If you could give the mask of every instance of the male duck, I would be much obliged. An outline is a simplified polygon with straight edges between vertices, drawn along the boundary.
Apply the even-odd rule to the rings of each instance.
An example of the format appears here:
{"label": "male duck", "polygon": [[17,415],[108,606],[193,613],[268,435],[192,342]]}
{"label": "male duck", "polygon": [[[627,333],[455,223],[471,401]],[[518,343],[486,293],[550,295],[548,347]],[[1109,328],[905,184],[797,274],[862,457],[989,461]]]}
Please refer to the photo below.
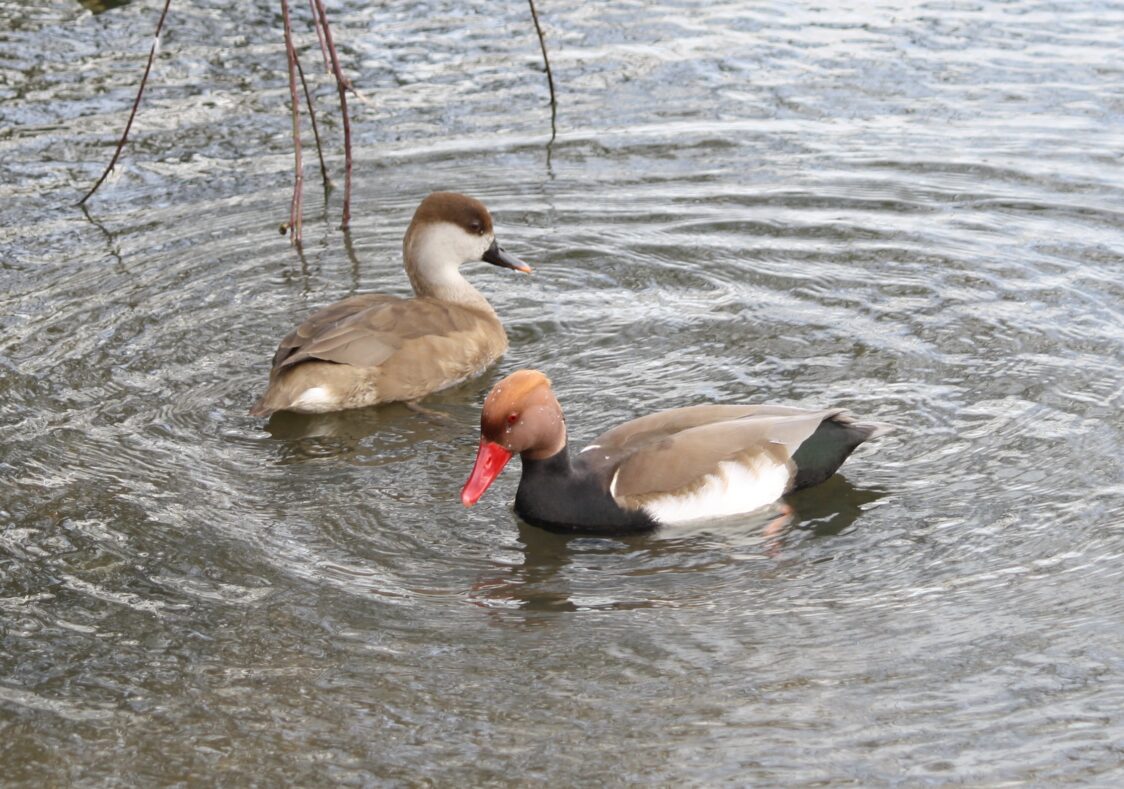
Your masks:
{"label": "male duck", "polygon": [[646,531],[665,524],[744,513],[770,504],[786,493],[823,482],[832,475],[859,444],[888,430],[888,425],[857,422],[842,409],[809,410],[777,405],[698,405],[660,412],[629,421],[600,435],[571,461],[568,451],[565,420],[546,376],[537,370],[520,370],[497,383],[485,400],[481,418],[481,438],[474,468],[460,495],[465,506],[474,505],[515,452],[521,455],[522,473],[515,501],[515,511],[524,521],[551,531],[614,534]]}

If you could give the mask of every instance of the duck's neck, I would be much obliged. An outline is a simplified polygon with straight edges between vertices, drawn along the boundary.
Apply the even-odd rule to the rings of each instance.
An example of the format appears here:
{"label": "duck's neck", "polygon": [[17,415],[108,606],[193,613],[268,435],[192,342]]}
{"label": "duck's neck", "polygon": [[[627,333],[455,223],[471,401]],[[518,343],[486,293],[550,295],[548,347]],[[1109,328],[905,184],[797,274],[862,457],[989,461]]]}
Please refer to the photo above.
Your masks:
{"label": "duck's neck", "polygon": [[404,246],[405,271],[417,296],[433,298],[473,308],[495,316],[494,311],[483,295],[460,274],[459,267],[462,261],[439,234],[429,233],[413,239],[408,238]]}
{"label": "duck's neck", "polygon": [[570,460],[567,446],[563,445],[561,450],[547,458],[535,459],[521,454],[522,473],[515,501],[515,512],[527,523],[555,532],[597,534],[619,534],[649,531],[658,524],[641,511],[625,510],[616,503],[598,478],[581,467],[575,467]]}

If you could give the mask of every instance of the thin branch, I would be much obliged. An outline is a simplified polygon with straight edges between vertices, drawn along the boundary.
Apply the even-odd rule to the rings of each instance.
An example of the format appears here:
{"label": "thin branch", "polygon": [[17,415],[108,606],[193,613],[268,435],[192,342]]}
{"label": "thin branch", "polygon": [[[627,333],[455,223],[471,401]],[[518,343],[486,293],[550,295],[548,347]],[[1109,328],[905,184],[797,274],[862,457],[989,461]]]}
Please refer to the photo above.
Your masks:
{"label": "thin branch", "polygon": [[316,0],[309,0],[309,4],[313,19],[314,28],[316,32],[319,43],[325,69],[328,74],[332,73],[329,57],[320,18],[316,6]]}
{"label": "thin branch", "polygon": [[105,237],[109,254],[116,260],[118,268],[125,273],[128,270],[121,255],[121,250],[114,235],[100,222],[91,215],[88,206],[84,204],[78,204],[86,219],[100,231]]}
{"label": "thin branch", "polygon": [[82,205],[100,187],[114,167],[125,145],[134,119],[138,110],[150,71],[159,46],[161,31],[172,0],[166,0],[157,25],[145,70],[133,104],[132,109],[123,133],[118,143],[114,154],[108,166],[94,185],[81,199],[78,204]]}
{"label": "thin branch", "polygon": [[331,183],[324,159],[312,97],[308,87],[302,67],[298,57],[296,61],[296,65],[305,96],[310,118],[320,165],[323,183],[326,189],[331,187]]}
{"label": "thin branch", "polygon": [[290,214],[288,228],[291,241],[298,246],[301,242],[302,236],[303,166],[300,133],[300,104],[297,88],[297,76],[298,66],[296,53],[293,41],[290,14],[287,0],[281,0],[281,5],[288,70],[291,105],[292,131],[294,148],[295,169],[294,184],[290,207]]}
{"label": "thin branch", "polygon": [[555,87],[543,32],[537,13],[534,0],[528,0],[532,17],[540,44],[546,72],[550,94],[552,143],[556,136],[556,115],[557,107]]}
{"label": "thin branch", "polygon": [[350,84],[343,74],[338,55],[334,43],[323,0],[315,0],[316,7],[323,30],[326,45],[331,58],[333,74],[336,80],[340,102],[344,135],[345,157],[345,181],[343,207],[343,213],[341,228],[348,229],[350,217],[352,158],[350,123],[347,106],[346,93]]}
{"label": "thin branch", "polygon": [[[308,0],[314,16],[314,25],[318,38],[326,72],[335,76],[329,53],[330,48],[334,51],[334,47],[329,33],[325,41],[325,27],[327,23],[326,11],[322,19],[316,5],[319,0]],[[337,78],[342,80],[346,88],[358,99],[362,101],[366,100],[358,91],[350,80],[341,71]]]}

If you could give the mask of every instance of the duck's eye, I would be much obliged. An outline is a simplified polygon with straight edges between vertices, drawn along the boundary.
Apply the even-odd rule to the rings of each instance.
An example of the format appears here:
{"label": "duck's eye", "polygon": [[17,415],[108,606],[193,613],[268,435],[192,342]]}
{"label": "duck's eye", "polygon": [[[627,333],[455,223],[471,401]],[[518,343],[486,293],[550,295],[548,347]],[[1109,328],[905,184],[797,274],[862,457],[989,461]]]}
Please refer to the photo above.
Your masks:
{"label": "duck's eye", "polygon": [[516,423],[519,419],[519,414],[516,412],[511,412],[507,418],[507,422],[512,425]]}
{"label": "duck's eye", "polygon": [[478,220],[473,220],[469,223],[469,227],[471,231],[479,235],[483,235],[484,229],[482,223]]}

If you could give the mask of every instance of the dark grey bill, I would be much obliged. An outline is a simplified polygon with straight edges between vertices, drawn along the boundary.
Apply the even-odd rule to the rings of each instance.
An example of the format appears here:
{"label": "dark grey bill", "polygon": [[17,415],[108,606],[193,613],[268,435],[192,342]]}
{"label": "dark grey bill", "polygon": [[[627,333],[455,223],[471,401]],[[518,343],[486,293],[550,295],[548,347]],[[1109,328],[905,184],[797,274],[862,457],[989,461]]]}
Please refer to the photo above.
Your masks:
{"label": "dark grey bill", "polygon": [[502,249],[494,239],[492,243],[483,255],[481,259],[486,262],[499,266],[508,268],[528,273],[532,270],[530,266],[518,258]]}

